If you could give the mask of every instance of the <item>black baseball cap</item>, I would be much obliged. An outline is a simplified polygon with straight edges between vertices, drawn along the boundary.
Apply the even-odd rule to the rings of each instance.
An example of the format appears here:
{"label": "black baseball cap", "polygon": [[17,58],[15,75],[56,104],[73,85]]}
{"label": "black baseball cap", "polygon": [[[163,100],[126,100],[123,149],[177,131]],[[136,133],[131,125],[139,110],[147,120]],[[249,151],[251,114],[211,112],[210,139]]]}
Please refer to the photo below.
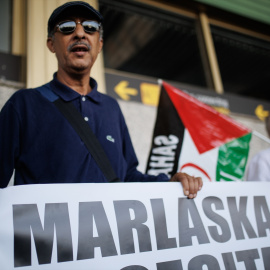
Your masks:
{"label": "black baseball cap", "polygon": [[87,18],[90,17],[97,20],[97,21],[101,23],[103,22],[103,18],[101,14],[89,4],[85,2],[81,1],[72,1],[64,4],[56,8],[51,15],[48,21],[48,37],[53,30],[56,24],[62,20],[64,20],[69,16],[79,16]]}

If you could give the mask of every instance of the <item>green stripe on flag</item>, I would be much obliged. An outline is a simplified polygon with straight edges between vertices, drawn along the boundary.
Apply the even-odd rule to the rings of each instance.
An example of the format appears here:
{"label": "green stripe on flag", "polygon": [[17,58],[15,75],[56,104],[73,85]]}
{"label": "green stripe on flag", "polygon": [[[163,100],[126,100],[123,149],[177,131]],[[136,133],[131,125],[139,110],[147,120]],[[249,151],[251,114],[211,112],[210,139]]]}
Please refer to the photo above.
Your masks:
{"label": "green stripe on flag", "polygon": [[251,139],[251,133],[237,139],[231,141],[219,147],[219,151],[217,164],[216,175],[216,181],[238,181],[243,180],[244,175],[249,151],[249,143]]}

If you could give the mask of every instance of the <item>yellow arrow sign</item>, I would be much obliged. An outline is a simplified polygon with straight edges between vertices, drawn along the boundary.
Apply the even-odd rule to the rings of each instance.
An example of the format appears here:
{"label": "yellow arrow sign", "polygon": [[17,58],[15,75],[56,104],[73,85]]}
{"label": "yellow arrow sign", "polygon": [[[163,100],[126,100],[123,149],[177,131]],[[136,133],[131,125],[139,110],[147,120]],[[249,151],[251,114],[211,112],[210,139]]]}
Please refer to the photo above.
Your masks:
{"label": "yellow arrow sign", "polygon": [[134,88],[128,88],[129,81],[122,81],[118,83],[115,88],[115,92],[122,98],[120,99],[126,100],[130,100],[130,95],[135,96],[138,94],[138,90]]}
{"label": "yellow arrow sign", "polygon": [[260,120],[264,121],[267,116],[269,115],[269,111],[264,110],[263,106],[262,105],[258,105],[255,110],[255,114]]}
{"label": "yellow arrow sign", "polygon": [[142,82],[140,86],[141,92],[141,96],[143,104],[148,105],[157,106],[158,104],[160,92],[160,86],[157,84],[143,83]]}

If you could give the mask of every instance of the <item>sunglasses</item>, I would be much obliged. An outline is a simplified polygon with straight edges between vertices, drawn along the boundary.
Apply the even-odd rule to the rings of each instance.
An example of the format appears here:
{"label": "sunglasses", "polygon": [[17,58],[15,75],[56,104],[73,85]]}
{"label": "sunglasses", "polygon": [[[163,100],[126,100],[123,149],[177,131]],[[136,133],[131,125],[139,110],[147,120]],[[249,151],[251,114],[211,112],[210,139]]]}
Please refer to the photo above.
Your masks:
{"label": "sunglasses", "polygon": [[59,29],[59,31],[64,34],[69,34],[74,32],[76,28],[77,24],[81,24],[84,29],[85,32],[88,33],[93,34],[91,33],[99,32],[101,27],[101,24],[95,21],[85,21],[81,22],[69,21],[66,21],[62,22],[55,26]]}

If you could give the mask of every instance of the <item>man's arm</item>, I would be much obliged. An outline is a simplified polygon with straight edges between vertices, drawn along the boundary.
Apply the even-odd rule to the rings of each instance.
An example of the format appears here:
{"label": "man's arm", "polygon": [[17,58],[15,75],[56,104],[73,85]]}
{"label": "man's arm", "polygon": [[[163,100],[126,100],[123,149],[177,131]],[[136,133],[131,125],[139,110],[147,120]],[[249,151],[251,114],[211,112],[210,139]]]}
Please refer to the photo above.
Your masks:
{"label": "man's arm", "polygon": [[124,141],[123,152],[124,156],[127,163],[127,172],[126,176],[124,180],[126,182],[170,182],[168,181],[175,182],[181,182],[183,189],[185,195],[189,198],[194,198],[197,196],[197,192],[202,188],[203,184],[201,177],[193,177],[185,173],[180,173],[182,172],[176,173],[170,180],[167,175],[163,174],[157,175],[158,176],[143,174],[137,170],[138,162],[131,140],[123,115],[121,120],[123,124],[123,143]]}
{"label": "man's arm", "polygon": [[0,116],[0,188],[5,188],[8,184],[12,175],[15,163],[15,158],[19,151],[19,121],[16,113],[10,101],[8,101],[1,111]]}

